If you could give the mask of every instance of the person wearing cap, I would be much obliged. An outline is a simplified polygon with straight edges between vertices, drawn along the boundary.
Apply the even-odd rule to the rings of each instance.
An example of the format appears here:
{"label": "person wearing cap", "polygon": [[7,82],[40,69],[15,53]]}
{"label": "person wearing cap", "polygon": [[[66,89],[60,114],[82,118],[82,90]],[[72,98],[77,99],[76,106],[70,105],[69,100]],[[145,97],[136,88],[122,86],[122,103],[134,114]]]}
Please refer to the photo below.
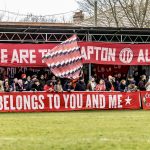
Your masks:
{"label": "person wearing cap", "polygon": [[22,79],[26,79],[26,74],[22,74],[21,77]]}
{"label": "person wearing cap", "polygon": [[21,77],[23,84],[23,89],[27,88],[26,87],[27,82],[27,78],[26,74],[22,74]]}

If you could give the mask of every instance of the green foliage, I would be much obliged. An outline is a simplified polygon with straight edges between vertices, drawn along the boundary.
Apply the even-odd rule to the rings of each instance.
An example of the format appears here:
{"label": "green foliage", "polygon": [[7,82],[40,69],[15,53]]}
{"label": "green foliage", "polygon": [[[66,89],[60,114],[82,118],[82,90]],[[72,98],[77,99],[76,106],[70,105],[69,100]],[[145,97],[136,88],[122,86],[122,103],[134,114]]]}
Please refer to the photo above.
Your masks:
{"label": "green foliage", "polygon": [[86,111],[70,112],[48,113],[0,113],[0,150],[141,150],[145,150],[149,149],[150,141],[150,111],[145,111],[142,110],[138,111]]}

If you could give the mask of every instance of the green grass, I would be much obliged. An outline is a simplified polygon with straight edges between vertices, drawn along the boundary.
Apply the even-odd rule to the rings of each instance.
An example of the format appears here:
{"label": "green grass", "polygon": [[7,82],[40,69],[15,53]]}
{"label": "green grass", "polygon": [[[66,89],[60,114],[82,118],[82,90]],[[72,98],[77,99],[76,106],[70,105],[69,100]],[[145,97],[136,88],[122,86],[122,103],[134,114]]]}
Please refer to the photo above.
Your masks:
{"label": "green grass", "polygon": [[145,111],[142,110],[138,111],[85,111],[58,113],[0,113],[0,150],[53,150],[57,149],[64,150],[146,150],[150,149],[150,111]]}

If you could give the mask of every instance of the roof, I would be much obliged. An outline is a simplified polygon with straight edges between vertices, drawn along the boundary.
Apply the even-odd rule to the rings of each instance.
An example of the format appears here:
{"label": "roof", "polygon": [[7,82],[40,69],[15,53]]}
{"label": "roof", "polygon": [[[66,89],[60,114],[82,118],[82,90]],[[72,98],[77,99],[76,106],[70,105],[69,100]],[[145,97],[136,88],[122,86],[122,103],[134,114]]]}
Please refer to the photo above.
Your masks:
{"label": "roof", "polygon": [[[130,42],[130,38],[134,38],[136,40],[131,40],[131,42],[138,42],[138,41],[142,42],[145,40],[149,42],[150,42],[150,29],[148,28],[126,28],[106,27],[96,27],[90,26],[92,27],[80,26],[76,26],[75,24],[71,23],[45,23],[17,22],[0,22],[0,42],[17,42],[21,43],[28,42],[32,43],[37,42],[59,42],[63,41],[69,37],[73,34],[76,33],[81,41],[85,41],[90,40],[94,41],[121,42]],[[124,40],[120,39],[124,36]],[[89,36],[91,36],[91,39],[89,39]],[[141,36],[143,36],[142,39],[141,41]]]}
{"label": "roof", "polygon": [[86,26],[82,26],[76,25],[72,23],[39,23],[32,22],[34,23],[28,22],[0,22],[0,32],[35,32],[43,32],[47,33],[51,32],[55,32],[55,30],[58,32],[67,32],[69,29],[69,31],[78,32],[76,33],[85,31],[91,33],[111,33],[115,34],[116,32],[119,33],[126,33],[133,34],[131,33],[140,34],[148,34],[150,33],[150,29],[148,28],[128,28],[122,27],[118,28],[114,27],[99,27],[89,26],[91,27]]}

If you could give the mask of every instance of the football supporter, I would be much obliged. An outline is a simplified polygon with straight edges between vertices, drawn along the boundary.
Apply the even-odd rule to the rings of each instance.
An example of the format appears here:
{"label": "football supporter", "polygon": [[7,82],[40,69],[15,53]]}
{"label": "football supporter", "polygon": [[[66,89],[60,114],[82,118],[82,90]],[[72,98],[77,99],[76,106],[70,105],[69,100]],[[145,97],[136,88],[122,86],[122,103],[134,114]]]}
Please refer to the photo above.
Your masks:
{"label": "football supporter", "polygon": [[146,90],[145,86],[146,82],[146,75],[142,75],[141,78],[141,79],[138,84],[138,87],[140,91],[145,91]]}
{"label": "football supporter", "polygon": [[138,87],[136,86],[134,80],[132,83],[131,81],[127,88],[127,91],[130,92],[134,92],[138,90]]}
{"label": "football supporter", "polygon": [[76,82],[75,91],[86,91],[86,85],[84,81],[84,78],[80,77],[77,83]]}
{"label": "football supporter", "polygon": [[150,91],[150,78],[145,85],[146,91]]}
{"label": "football supporter", "polygon": [[4,81],[0,80],[0,92],[4,92],[3,82]]}
{"label": "football supporter", "polygon": [[31,90],[34,91],[43,91],[42,86],[41,87],[40,83],[38,79],[35,79],[33,84],[32,85]]}
{"label": "football supporter", "polygon": [[4,84],[4,90],[5,92],[9,92],[12,91],[12,87],[9,85],[9,81],[5,81]]}
{"label": "football supporter", "polygon": [[63,90],[69,92],[74,91],[74,88],[72,84],[73,84],[71,80],[67,80],[63,87]]}
{"label": "football supporter", "polygon": [[[83,75],[83,71],[81,72],[80,77],[72,80],[68,79],[61,79],[57,80],[57,76],[56,78],[52,73],[47,70],[41,69],[37,69],[39,70],[28,68],[27,70],[24,68],[17,68],[18,70],[14,72],[16,74],[11,74],[10,70],[8,75],[6,71],[6,69],[0,70],[0,81],[2,81],[0,84],[0,91],[8,91],[6,92],[13,91],[44,91],[53,91],[57,92],[68,91],[118,91],[122,92],[127,91],[134,91],[138,90],[143,91],[148,90],[150,89],[149,82],[146,83],[147,78],[146,76],[146,72],[144,71],[138,72],[137,70],[133,70],[133,73],[132,73],[126,78],[127,75],[123,76],[120,72],[113,74],[113,76],[110,75],[105,79],[100,76],[94,72],[93,71],[93,75],[90,79],[89,83],[87,84],[86,85],[84,79],[88,78],[88,76],[84,74]],[[45,82],[52,82],[53,83],[49,83],[53,85],[49,85]],[[95,79],[99,80],[98,81],[98,86],[96,83]],[[34,82],[37,81],[38,79],[38,82]]]}
{"label": "football supporter", "polygon": [[46,85],[44,87],[44,91],[49,92],[54,92],[54,86],[52,81],[50,80],[49,79],[46,83]]}
{"label": "football supporter", "polygon": [[39,81],[41,86],[42,86],[42,90],[44,87],[44,86],[46,83],[45,79],[44,74],[41,74],[40,77]]}
{"label": "football supporter", "polygon": [[115,91],[115,78],[110,75],[108,76],[108,80],[106,80],[106,91]]}
{"label": "football supporter", "polygon": [[125,92],[127,90],[126,81],[127,80],[121,80],[119,86],[119,91],[121,92]]}
{"label": "football supporter", "polygon": [[87,90],[90,91],[95,91],[96,84],[94,76],[93,78],[92,76],[88,84],[87,85]]}
{"label": "football supporter", "polygon": [[56,84],[54,86],[54,91],[57,92],[63,92],[63,87],[62,89],[61,81],[59,80],[57,80]]}
{"label": "football supporter", "polygon": [[99,91],[105,91],[106,89],[105,81],[102,79],[100,79],[99,84],[96,85],[96,89],[94,90]]}

